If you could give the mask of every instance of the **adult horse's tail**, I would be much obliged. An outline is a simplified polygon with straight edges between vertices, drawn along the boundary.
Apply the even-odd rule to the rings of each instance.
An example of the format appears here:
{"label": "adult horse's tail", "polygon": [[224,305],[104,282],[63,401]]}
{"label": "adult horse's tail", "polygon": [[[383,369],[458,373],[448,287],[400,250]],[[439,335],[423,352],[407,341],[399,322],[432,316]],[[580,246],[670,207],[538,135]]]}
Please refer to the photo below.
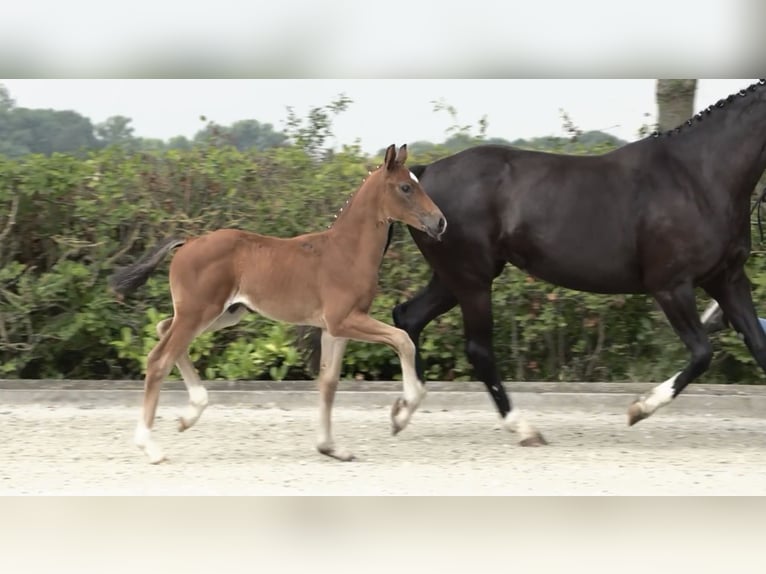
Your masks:
{"label": "adult horse's tail", "polygon": [[145,284],[151,274],[167,255],[172,250],[186,243],[186,239],[170,238],[164,240],[151,251],[142,257],[139,261],[132,265],[119,269],[109,278],[108,283],[111,290],[121,299]]}

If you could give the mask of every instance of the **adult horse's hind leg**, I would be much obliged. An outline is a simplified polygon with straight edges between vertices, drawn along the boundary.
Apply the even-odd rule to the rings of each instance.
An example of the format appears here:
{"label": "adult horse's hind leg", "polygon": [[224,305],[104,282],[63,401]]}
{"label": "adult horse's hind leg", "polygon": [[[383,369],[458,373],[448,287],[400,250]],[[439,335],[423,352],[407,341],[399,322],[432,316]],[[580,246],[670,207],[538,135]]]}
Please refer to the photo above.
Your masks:
{"label": "adult horse's hind leg", "polygon": [[764,371],[766,371],[766,336],[760,324],[753,302],[749,281],[743,269],[739,268],[714,278],[703,285],[704,289],[718,302],[726,318],[735,330],[742,334],[746,344],[752,355]]}
{"label": "adult horse's hind leg", "polygon": [[690,363],[683,370],[654,388],[645,396],[640,397],[628,408],[628,424],[632,425],[649,416],[659,408],[669,403],[692,381],[704,373],[709,367],[714,352],[696,309],[694,288],[691,283],[687,282],[671,290],[656,292],[654,296],[666,315],[671,325],[691,353]]}
{"label": "adult horse's hind leg", "polygon": [[425,381],[424,367],[420,353],[420,336],[425,326],[437,317],[445,313],[457,305],[457,300],[434,272],[428,284],[411,299],[397,305],[392,311],[392,315],[395,326],[406,331],[413,342],[416,350],[416,372],[421,381]]}
{"label": "adult horse's hind leg", "polygon": [[347,339],[334,337],[323,329],[321,339],[321,356],[320,373],[317,380],[320,396],[320,403],[319,422],[320,426],[317,444],[317,450],[323,454],[344,461],[350,461],[354,459],[353,454],[345,449],[337,447],[332,436],[331,425],[331,413],[342,367],[342,360],[347,344]]}

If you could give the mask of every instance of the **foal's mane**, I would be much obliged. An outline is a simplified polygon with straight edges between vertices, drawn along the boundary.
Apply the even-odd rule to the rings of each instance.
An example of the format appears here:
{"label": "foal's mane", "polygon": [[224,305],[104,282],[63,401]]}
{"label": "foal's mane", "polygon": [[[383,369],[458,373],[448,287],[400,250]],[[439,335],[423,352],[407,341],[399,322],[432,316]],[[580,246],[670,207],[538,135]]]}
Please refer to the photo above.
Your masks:
{"label": "foal's mane", "polygon": [[[333,221],[328,225],[328,229],[333,227],[339,218],[341,218],[348,209],[357,195],[359,191],[363,188],[365,184],[373,173],[373,171],[368,171],[366,177],[362,181],[358,188],[349,195],[341,208],[335,213],[333,217]],[[377,170],[380,166],[374,169]]]}
{"label": "foal's mane", "polygon": [[[368,171],[367,176],[362,181],[362,182],[358,188],[348,196],[342,207],[334,214],[332,222],[326,227],[329,229],[333,227],[338,220],[340,218],[347,212],[353,200],[372,174],[372,171]],[[388,230],[387,241],[385,245],[383,253],[386,253],[393,239],[394,227],[393,223],[390,223]]]}
{"label": "foal's mane", "polygon": [[752,84],[746,88],[740,90],[735,94],[730,94],[728,97],[720,99],[714,104],[709,106],[696,114],[678,126],[669,130],[663,132],[657,131],[652,132],[651,136],[655,138],[662,137],[668,137],[679,133],[682,129],[690,127],[698,123],[715,111],[716,108],[723,108],[728,104],[732,103],[737,97],[745,97],[751,93],[762,89],[766,83],[766,79],[761,79],[757,82]]}

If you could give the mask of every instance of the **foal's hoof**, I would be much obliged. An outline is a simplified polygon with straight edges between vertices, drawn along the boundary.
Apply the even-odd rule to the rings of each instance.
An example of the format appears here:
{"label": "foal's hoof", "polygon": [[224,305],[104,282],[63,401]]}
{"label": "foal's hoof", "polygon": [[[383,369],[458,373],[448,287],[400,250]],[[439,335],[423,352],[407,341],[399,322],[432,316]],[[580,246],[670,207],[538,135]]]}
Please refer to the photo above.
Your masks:
{"label": "foal's hoof", "polygon": [[159,447],[155,446],[146,447],[142,446],[139,446],[140,450],[142,450],[147,458],[148,462],[153,465],[157,465],[168,460],[164,453]]}
{"label": "foal's hoof", "polygon": [[318,447],[317,450],[322,454],[343,462],[350,462],[356,460],[356,457],[351,452],[344,449],[337,449],[333,447],[326,448],[322,447]]}
{"label": "foal's hoof", "polygon": [[198,417],[190,419],[183,416],[178,417],[178,431],[183,432],[194,426],[198,420]]}
{"label": "foal's hoof", "polygon": [[630,405],[627,412],[628,416],[628,426],[631,426],[640,421],[644,419],[649,417],[649,413],[645,412],[639,399],[634,402]]}
{"label": "foal's hoof", "polygon": [[402,409],[406,408],[408,405],[407,401],[401,397],[398,397],[394,402],[391,408],[392,436],[396,436],[402,430],[406,427],[406,420],[404,423],[400,423],[397,418]]}
{"label": "foal's hoof", "polygon": [[520,441],[520,446],[527,447],[533,447],[544,446],[549,444],[540,432],[535,431],[535,433],[528,437],[527,437]]}

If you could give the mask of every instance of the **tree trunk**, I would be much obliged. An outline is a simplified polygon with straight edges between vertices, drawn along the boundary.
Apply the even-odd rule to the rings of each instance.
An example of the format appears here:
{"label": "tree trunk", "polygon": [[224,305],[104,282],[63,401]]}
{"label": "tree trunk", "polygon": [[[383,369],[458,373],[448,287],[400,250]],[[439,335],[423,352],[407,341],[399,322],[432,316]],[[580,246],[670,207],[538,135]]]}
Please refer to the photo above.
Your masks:
{"label": "tree trunk", "polygon": [[694,109],[694,102],[697,79],[658,79],[656,85],[656,96],[658,108],[658,128],[662,131],[673,129],[692,117]]}

